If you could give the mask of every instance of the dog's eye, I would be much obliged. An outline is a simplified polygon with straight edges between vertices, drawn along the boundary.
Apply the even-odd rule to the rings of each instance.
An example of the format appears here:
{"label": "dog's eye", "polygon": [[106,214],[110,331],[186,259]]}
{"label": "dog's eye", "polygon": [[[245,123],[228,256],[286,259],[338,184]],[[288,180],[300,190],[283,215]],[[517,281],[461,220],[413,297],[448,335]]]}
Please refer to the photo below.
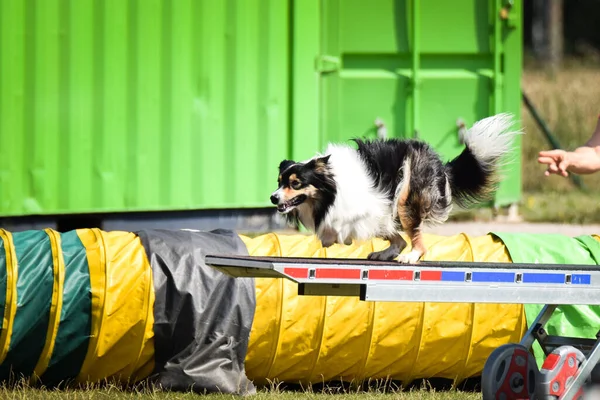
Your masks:
{"label": "dog's eye", "polygon": [[299,190],[302,186],[301,182],[299,181],[292,181],[291,183],[291,187],[295,190]]}

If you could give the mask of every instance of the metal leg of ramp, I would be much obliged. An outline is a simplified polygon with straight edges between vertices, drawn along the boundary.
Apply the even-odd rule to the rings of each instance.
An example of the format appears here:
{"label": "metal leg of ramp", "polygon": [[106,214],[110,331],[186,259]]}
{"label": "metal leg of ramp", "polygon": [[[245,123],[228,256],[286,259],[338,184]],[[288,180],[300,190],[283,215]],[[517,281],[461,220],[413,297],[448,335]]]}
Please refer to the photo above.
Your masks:
{"label": "metal leg of ramp", "polygon": [[[583,398],[583,385],[596,375],[595,368],[600,360],[600,334],[594,339],[564,337],[548,335],[544,328],[558,305],[600,305],[600,270],[597,266],[546,264],[448,262],[422,262],[415,264],[406,264],[358,259],[336,259],[242,256],[206,255],[205,263],[233,277],[265,277],[290,279],[298,284],[298,295],[355,296],[364,301],[536,304],[546,304],[520,342],[499,347],[489,356],[482,373],[482,391],[484,399],[544,399],[571,400]],[[547,356],[540,370],[535,362],[531,350],[537,340]]]}

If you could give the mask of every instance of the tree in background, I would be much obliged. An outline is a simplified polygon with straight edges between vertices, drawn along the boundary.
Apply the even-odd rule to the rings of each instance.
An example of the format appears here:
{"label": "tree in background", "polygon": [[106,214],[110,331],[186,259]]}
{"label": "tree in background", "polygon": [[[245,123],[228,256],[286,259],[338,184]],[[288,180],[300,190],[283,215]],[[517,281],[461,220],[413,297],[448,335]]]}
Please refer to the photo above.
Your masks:
{"label": "tree in background", "polygon": [[560,67],[563,57],[584,59],[596,63],[600,62],[600,10],[600,0],[524,0],[524,47],[535,59],[556,68]]}

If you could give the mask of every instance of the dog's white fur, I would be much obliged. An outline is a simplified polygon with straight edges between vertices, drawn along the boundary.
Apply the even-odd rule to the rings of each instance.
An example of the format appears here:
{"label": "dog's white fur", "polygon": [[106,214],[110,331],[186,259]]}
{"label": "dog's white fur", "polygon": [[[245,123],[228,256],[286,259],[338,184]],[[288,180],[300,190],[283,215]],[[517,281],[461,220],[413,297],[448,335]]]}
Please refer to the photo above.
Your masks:
{"label": "dog's white fur", "polygon": [[[335,178],[337,190],[335,201],[316,232],[323,242],[324,246],[335,242],[350,244],[352,240],[366,240],[376,235],[392,234],[397,231],[392,215],[392,204],[382,192],[378,191],[373,180],[369,175],[366,167],[354,149],[350,146],[337,144],[330,144],[323,155],[330,155],[328,164]],[[312,221],[312,211],[307,204],[301,204],[298,208],[300,219],[306,227],[314,231],[314,221]]]}
{"label": "dog's white fur", "polygon": [[[335,200],[316,233],[326,248],[334,243],[351,244],[352,240],[361,241],[377,237],[391,236],[400,230],[395,221],[398,196],[404,183],[400,184],[392,202],[376,186],[363,162],[355,150],[348,145],[330,144],[324,153],[316,156],[314,158],[330,155],[328,163],[335,178],[337,190]],[[513,123],[511,114],[502,113],[477,121],[466,133],[464,139],[466,144],[477,158],[484,164],[499,156],[503,156],[510,152],[514,136],[523,132],[510,129]],[[299,219],[309,230],[314,231],[311,209],[307,202],[298,206]],[[445,222],[447,214],[426,222],[432,224],[439,224]],[[405,262],[413,262],[421,255],[408,253]],[[405,175],[410,166],[410,156],[403,164]],[[447,177],[446,186],[448,196],[451,196],[449,183]]]}
{"label": "dog's white fur", "polygon": [[514,122],[511,113],[501,113],[478,121],[467,131],[464,138],[465,143],[471,150],[475,157],[485,164],[489,164],[490,161],[499,157],[503,157],[503,162],[509,161],[505,156],[510,152],[515,136],[523,133],[523,130],[510,130]]}

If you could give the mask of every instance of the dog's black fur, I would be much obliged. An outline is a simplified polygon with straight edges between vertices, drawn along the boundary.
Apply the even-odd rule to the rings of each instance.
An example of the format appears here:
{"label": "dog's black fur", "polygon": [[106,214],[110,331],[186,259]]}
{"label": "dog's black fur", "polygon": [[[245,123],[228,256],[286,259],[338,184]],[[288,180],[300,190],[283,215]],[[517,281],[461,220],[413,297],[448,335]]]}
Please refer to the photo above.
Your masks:
{"label": "dog's black fur", "polygon": [[[285,216],[290,224],[296,226],[301,222],[311,230],[318,233],[325,246],[334,242],[347,243],[356,237],[373,237],[378,236],[390,241],[390,247],[383,251],[371,253],[368,258],[386,260],[396,258],[408,244],[399,233],[405,231],[412,241],[415,252],[407,261],[422,256],[426,250],[421,237],[421,226],[425,223],[443,223],[447,218],[454,203],[464,208],[489,199],[498,186],[500,160],[510,149],[511,138],[516,132],[504,133],[510,126],[509,115],[498,115],[481,122],[467,138],[463,151],[449,162],[443,162],[438,153],[426,142],[412,139],[379,139],[375,140],[353,139],[357,147],[355,151],[360,161],[341,161],[349,158],[330,159],[331,154],[302,163],[289,160],[282,161],[279,166],[278,191],[271,196],[271,200]],[[333,171],[332,161],[339,173],[343,173],[347,162],[353,162],[353,170],[370,176],[373,187],[355,188],[350,203],[346,197],[346,210],[340,210],[336,198],[341,190],[346,190],[353,185],[351,176],[345,175],[344,185],[346,189],[339,187],[339,180]],[[373,197],[372,192],[386,197],[393,210],[385,211],[386,218],[376,226],[366,223],[357,228],[360,232],[340,233],[353,224],[353,218],[362,218],[362,222],[369,221],[369,206],[382,210],[382,204]],[[330,212],[335,212],[335,218],[327,220],[327,226],[321,226]],[[353,213],[356,202],[363,202],[359,213]],[[372,193],[361,197],[361,191]],[[333,239],[324,237],[328,235],[338,235]],[[331,151],[348,151],[332,149]],[[381,216],[381,212],[373,214]]]}
{"label": "dog's black fur", "polygon": [[[318,227],[335,200],[336,192],[336,187],[335,182],[327,165],[329,155],[321,158],[311,160],[305,164],[299,164],[291,160],[285,160],[280,163],[278,186],[291,188],[289,178],[294,174],[299,177],[302,184],[300,188],[304,189],[310,186],[314,187],[319,201],[314,201],[313,212],[314,227]],[[298,228],[300,224],[297,210],[293,210],[285,215],[288,225]],[[323,168],[317,168],[318,163]]]}

